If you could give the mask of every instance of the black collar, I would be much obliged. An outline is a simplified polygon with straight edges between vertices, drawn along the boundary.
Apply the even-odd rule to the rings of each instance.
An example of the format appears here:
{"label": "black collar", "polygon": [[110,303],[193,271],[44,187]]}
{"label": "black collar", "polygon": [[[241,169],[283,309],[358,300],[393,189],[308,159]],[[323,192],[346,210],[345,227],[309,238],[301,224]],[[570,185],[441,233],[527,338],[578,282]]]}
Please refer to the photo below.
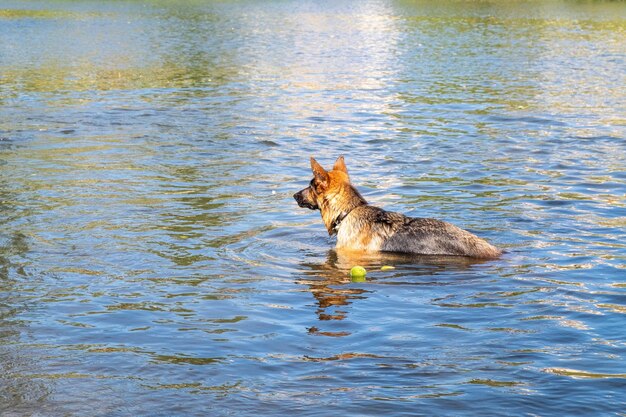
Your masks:
{"label": "black collar", "polygon": [[335,235],[337,232],[341,222],[346,218],[349,213],[343,212],[331,223],[331,230]]}
{"label": "black collar", "polygon": [[361,206],[357,206],[346,212],[342,212],[331,224],[331,229],[330,229],[335,235],[338,231],[338,229],[342,221],[355,209]]}

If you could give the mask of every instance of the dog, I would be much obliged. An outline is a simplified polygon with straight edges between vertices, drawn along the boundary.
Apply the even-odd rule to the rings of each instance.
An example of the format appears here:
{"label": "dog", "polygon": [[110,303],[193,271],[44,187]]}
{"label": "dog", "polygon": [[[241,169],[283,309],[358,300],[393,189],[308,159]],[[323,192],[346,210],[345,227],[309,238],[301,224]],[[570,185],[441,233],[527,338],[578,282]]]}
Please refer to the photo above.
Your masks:
{"label": "dog", "polygon": [[336,248],[340,250],[372,252],[390,252],[420,255],[445,255],[487,259],[497,258],[502,254],[501,250],[475,235],[449,223],[431,218],[412,218],[399,213],[387,211],[369,204],[351,183],[343,155],[336,160],[332,170],[326,171],[312,156],[310,161],[313,177],[308,187],[294,194],[294,198],[300,207],[315,210],[320,210],[322,219],[330,236],[337,235]]}

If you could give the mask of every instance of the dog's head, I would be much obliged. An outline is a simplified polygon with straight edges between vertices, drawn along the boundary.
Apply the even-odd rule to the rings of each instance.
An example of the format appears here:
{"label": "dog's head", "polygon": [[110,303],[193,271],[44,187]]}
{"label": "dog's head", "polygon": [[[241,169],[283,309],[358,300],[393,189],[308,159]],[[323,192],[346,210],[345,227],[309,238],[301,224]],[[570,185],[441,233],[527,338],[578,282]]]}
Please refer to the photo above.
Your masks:
{"label": "dog's head", "polygon": [[350,182],[347,170],[343,156],[340,156],[336,161],[331,171],[327,171],[311,156],[311,167],[313,174],[313,178],[308,187],[294,194],[294,198],[300,207],[307,208],[314,210],[319,210],[324,199],[330,190],[338,188],[342,185]]}

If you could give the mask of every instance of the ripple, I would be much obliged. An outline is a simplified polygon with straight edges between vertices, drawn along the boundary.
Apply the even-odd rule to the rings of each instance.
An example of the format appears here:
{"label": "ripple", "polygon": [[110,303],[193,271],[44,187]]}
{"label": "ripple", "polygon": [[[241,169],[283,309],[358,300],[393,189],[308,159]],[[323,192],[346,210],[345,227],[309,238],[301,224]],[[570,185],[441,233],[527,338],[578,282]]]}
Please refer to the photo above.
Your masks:
{"label": "ripple", "polygon": [[500,387],[514,387],[524,385],[523,383],[514,381],[497,381],[489,379],[471,379],[466,383],[471,384],[485,385],[487,386],[499,388]]}
{"label": "ripple", "polygon": [[575,379],[622,379],[626,378],[626,374],[614,373],[598,373],[590,372],[579,370],[563,368],[545,368],[544,372],[555,374],[560,376],[564,376],[569,377]]}
{"label": "ripple", "polygon": [[151,360],[158,362],[163,362],[172,364],[177,365],[214,365],[223,362],[226,358],[199,357],[195,357],[176,355],[153,355]]}

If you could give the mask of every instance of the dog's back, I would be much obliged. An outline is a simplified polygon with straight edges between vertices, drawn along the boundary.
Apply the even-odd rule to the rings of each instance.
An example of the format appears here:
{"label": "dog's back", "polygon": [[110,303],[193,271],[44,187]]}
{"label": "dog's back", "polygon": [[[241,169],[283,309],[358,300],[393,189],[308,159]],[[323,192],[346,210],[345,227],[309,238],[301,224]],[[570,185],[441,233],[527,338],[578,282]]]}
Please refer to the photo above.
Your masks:
{"label": "dog's back", "polygon": [[343,220],[337,232],[338,247],[348,247],[355,248],[355,244],[365,250],[374,250],[429,255],[446,255],[467,256],[477,258],[495,258],[501,255],[501,251],[484,240],[458,227],[446,222],[434,219],[424,218],[412,218],[399,213],[391,212],[369,205],[365,205],[355,209]]}

